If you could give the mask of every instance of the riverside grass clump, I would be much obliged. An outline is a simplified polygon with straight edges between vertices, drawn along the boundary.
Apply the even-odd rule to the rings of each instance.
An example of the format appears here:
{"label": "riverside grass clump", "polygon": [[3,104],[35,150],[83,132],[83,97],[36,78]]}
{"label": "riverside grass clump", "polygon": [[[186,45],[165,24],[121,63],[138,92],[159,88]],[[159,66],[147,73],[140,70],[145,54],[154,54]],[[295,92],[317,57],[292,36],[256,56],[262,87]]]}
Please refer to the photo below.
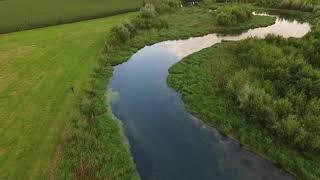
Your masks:
{"label": "riverside grass clump", "polygon": [[75,1],[65,0],[57,0],[53,1],[47,0],[30,0],[26,1],[22,0],[5,0],[0,2],[0,33],[4,33],[49,26],[65,23],[75,22],[83,20],[91,19],[113,15],[139,10],[139,9],[142,4],[142,0],[79,0]]}

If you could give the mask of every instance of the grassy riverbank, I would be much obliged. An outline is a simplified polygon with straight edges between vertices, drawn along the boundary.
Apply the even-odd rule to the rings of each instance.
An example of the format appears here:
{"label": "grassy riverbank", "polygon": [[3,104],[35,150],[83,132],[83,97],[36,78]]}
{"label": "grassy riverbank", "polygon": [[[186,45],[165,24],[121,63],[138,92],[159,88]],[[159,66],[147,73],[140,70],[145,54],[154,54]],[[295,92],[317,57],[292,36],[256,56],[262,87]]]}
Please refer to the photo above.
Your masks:
{"label": "grassy riverbank", "polygon": [[[64,134],[65,126],[70,120],[73,114],[78,114],[76,105],[80,90],[88,79],[96,63],[104,44],[105,39],[109,34],[110,28],[127,19],[131,18],[137,14],[135,12],[122,15],[70,24],[13,33],[0,35],[0,132],[1,136],[0,143],[0,179],[48,179],[51,173],[55,168],[60,157],[60,147],[57,154],[57,146]],[[110,131],[109,136],[116,138],[118,145],[122,140],[118,132],[118,127],[112,126],[108,126]],[[130,160],[130,154],[128,153],[121,158]],[[71,92],[70,87],[72,84],[75,88],[75,93]],[[119,151],[127,152],[125,148],[121,147]],[[117,145],[112,145],[116,149]]]}
{"label": "grassy riverbank", "polygon": [[[181,94],[188,110],[208,124],[218,129],[224,134],[229,135],[238,140],[247,148],[270,160],[280,167],[297,176],[302,179],[313,179],[315,180],[320,178],[320,158],[318,154],[317,130],[318,126],[317,121],[309,120],[306,118],[311,118],[311,109],[305,117],[297,115],[301,120],[291,120],[285,121],[280,119],[275,123],[271,125],[272,121],[266,123],[264,118],[269,117],[269,109],[267,114],[251,114],[256,110],[261,113],[268,111],[259,110],[259,105],[266,107],[266,102],[252,106],[248,109],[244,109],[245,105],[243,101],[243,93],[246,93],[245,89],[240,91],[239,99],[235,100],[229,85],[232,79],[239,76],[239,79],[233,79],[234,82],[239,84],[233,88],[239,88],[243,86],[242,81],[245,75],[241,76],[238,74],[249,72],[250,85],[261,88],[264,87],[266,92],[270,93],[275,98],[279,87],[272,88],[275,86],[280,86],[280,82],[289,82],[283,89],[292,89],[299,85],[300,91],[305,91],[306,97],[309,96],[312,101],[317,101],[317,91],[311,90],[318,85],[315,81],[308,88],[303,87],[303,82],[307,79],[311,81],[307,75],[303,75],[302,71],[297,72],[287,76],[304,76],[304,79],[299,81],[298,85],[293,85],[295,80],[280,80],[286,76],[279,76],[281,74],[278,66],[268,69],[254,69],[252,64],[253,60],[244,61],[249,57],[249,51],[253,54],[258,64],[266,66],[268,60],[275,62],[278,60],[284,67],[295,67],[291,63],[296,62],[289,57],[303,56],[305,63],[300,60],[301,70],[308,66],[307,74],[320,74],[317,70],[318,64],[312,60],[317,57],[316,53],[310,56],[306,54],[313,54],[312,52],[306,53],[307,50],[302,48],[308,46],[312,50],[311,46],[308,42],[316,43],[313,37],[318,35],[311,35],[301,40],[293,40],[289,41],[281,40],[259,40],[235,42],[225,42],[203,50],[187,57],[172,67],[168,79],[168,83]],[[303,105],[291,103],[293,107],[280,105],[282,102],[281,95],[277,95],[277,98],[274,103],[274,107],[278,105],[279,109],[284,108],[289,117],[293,117]],[[317,106],[312,102],[304,108],[308,109],[312,105]],[[290,72],[295,70],[289,68],[281,72]],[[272,51],[264,52],[265,47],[277,52]],[[273,80],[269,81],[265,76],[272,76]],[[250,48],[245,48],[248,43],[252,43]],[[250,101],[255,98],[252,96],[248,95]],[[284,61],[288,62],[286,65],[282,64]],[[264,99],[260,93],[259,98]],[[296,96],[290,96],[292,100]],[[304,114],[304,110],[298,113]],[[297,128],[303,126],[303,130]],[[301,131],[307,131],[302,135]],[[260,79],[266,78],[265,82]],[[308,14],[306,17],[312,18]],[[276,109],[276,113],[281,111]],[[317,115],[312,114],[312,118]],[[284,60],[289,58],[291,61]],[[285,116],[281,113],[280,117]]]}

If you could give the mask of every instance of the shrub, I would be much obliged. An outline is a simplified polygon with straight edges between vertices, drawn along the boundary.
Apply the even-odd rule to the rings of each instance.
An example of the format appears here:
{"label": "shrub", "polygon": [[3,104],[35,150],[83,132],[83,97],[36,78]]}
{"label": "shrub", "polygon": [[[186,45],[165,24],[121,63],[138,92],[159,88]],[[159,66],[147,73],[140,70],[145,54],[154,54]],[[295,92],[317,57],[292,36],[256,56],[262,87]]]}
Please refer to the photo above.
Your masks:
{"label": "shrub", "polygon": [[181,6],[181,2],[183,2],[180,0],[146,0],[146,4],[152,4],[154,6],[156,11],[161,14],[169,12],[173,12],[178,8]]}
{"label": "shrub", "polygon": [[120,26],[116,26],[112,28],[111,33],[111,37],[112,37],[114,42],[117,43],[123,43],[130,39],[130,32],[127,27],[126,27],[123,25],[118,25]]}
{"label": "shrub", "polygon": [[236,16],[235,18],[232,14],[224,12],[222,12],[218,14],[217,17],[217,21],[219,25],[226,26],[231,26],[236,24],[237,23],[236,20]]}
{"label": "shrub", "polygon": [[130,38],[134,37],[137,33],[137,30],[133,23],[131,21],[127,21],[123,23],[123,26],[129,30],[130,34]]}
{"label": "shrub", "polygon": [[309,3],[304,0],[283,0],[278,7],[281,8],[286,9],[299,10],[308,12],[312,12],[314,9],[313,5]]}
{"label": "shrub", "polygon": [[252,7],[248,5],[234,5],[230,6],[224,6],[217,9],[217,13],[216,14],[217,18],[217,22],[219,25],[226,26],[231,26],[245,21],[252,17]]}
{"label": "shrub", "polygon": [[140,12],[140,16],[143,18],[154,18],[158,15],[157,11],[156,11],[154,6],[151,4],[147,4],[141,8]]}
{"label": "shrub", "polygon": [[116,26],[111,30],[111,41],[106,43],[106,49],[111,48],[112,45],[118,45],[122,43],[124,43],[135,36],[138,32],[138,31],[150,29],[154,28],[159,29],[163,28],[167,28],[168,26],[167,22],[163,19],[159,17],[159,13],[155,10],[155,7],[151,4],[146,4],[145,6],[141,8],[139,15],[130,21],[125,21],[122,25]]}

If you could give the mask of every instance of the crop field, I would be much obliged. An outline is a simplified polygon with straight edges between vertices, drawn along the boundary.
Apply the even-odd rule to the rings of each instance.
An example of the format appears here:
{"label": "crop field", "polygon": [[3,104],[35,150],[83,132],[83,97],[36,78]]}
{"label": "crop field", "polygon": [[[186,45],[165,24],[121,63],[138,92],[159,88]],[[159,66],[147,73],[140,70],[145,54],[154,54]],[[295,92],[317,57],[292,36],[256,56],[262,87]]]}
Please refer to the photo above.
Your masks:
{"label": "crop field", "polygon": [[[0,35],[0,138],[0,179],[48,179],[48,175],[56,165],[53,163],[56,156],[57,146],[60,142],[63,134],[65,125],[69,120],[71,113],[77,108],[74,104],[82,86],[88,79],[103,46],[105,39],[111,27],[136,14],[134,13],[127,13],[125,14],[99,19],[32,30]],[[74,94],[70,89],[70,85],[75,87]],[[1,20],[1,25],[6,24]],[[8,1],[17,2],[14,0],[8,0]],[[120,0],[114,3],[120,2],[124,2]],[[0,13],[4,13],[1,9]]]}
{"label": "crop field", "polygon": [[141,6],[142,2],[141,0],[71,0],[57,0],[53,1],[47,0],[0,0],[0,33],[16,31],[27,29],[31,29],[39,27],[43,27],[51,25],[61,24],[62,23],[75,22],[81,20],[89,19],[108,16],[131,11],[138,9]]}

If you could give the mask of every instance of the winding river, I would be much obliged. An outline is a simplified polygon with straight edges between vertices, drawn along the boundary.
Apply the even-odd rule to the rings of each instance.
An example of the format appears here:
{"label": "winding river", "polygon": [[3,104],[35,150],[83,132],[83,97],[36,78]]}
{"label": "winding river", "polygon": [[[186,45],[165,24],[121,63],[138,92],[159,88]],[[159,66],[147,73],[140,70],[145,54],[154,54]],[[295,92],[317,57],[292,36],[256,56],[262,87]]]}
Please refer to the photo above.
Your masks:
{"label": "winding river", "polygon": [[132,56],[127,62],[115,67],[115,71],[108,88],[108,95],[113,95],[111,103],[112,110],[115,116],[122,121],[125,133],[129,141],[131,151],[139,173],[142,179],[169,179],[176,180],[180,179],[187,180],[223,179],[228,180],[237,179],[256,180],[263,179],[282,180],[294,178],[276,167],[270,162],[242,148],[239,143],[227,137],[221,136],[216,129],[207,126],[187,112],[179,94],[167,85],[166,81],[168,74],[168,69],[184,57],[205,48],[225,40],[239,40],[254,36],[262,38],[271,33],[287,37],[303,37],[310,29],[309,24],[290,21],[277,17],[276,24],[267,27],[252,29],[239,35],[229,36],[219,36],[215,34],[211,34],[201,37],[191,38],[184,40],[166,41],[145,47]]}

